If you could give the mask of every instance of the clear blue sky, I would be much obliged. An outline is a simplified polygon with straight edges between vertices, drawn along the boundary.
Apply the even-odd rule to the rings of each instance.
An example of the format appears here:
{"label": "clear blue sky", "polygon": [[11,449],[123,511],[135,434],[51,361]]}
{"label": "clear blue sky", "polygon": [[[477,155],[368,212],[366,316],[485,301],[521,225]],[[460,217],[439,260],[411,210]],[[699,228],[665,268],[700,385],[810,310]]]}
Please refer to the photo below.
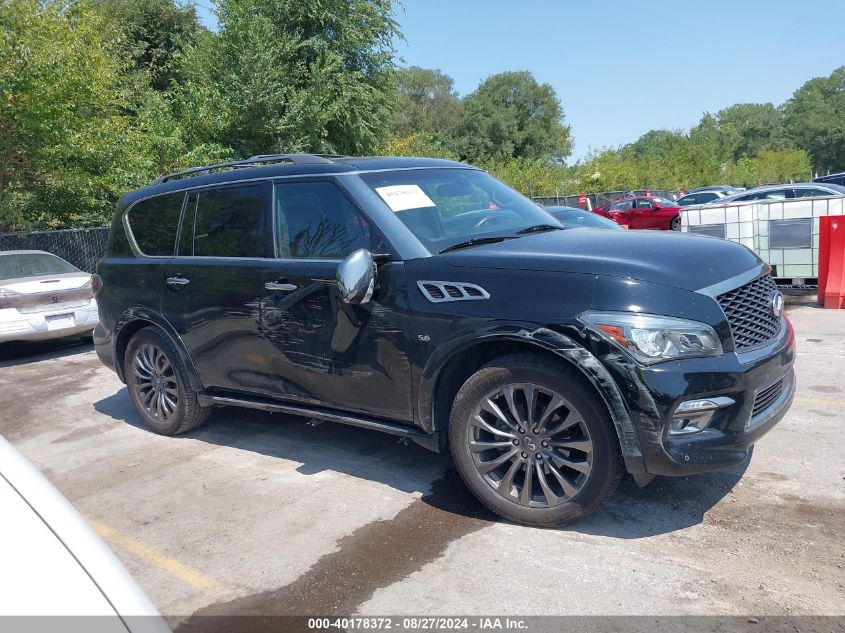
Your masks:
{"label": "clear blue sky", "polygon": [[[845,3],[841,0],[792,1],[780,0],[607,0],[521,0],[406,0],[396,15],[407,41],[395,43],[404,64],[440,69],[454,78],[457,90],[463,95],[472,91],[486,76],[508,70],[530,70],[539,81],[551,84],[559,96],[574,138],[573,159],[582,157],[589,149],[627,144],[652,128],[686,129],[698,122],[704,111],[714,112],[738,102],[783,102],[808,78],[825,75],[845,62]],[[209,0],[200,0],[199,12],[206,24],[215,27]]]}

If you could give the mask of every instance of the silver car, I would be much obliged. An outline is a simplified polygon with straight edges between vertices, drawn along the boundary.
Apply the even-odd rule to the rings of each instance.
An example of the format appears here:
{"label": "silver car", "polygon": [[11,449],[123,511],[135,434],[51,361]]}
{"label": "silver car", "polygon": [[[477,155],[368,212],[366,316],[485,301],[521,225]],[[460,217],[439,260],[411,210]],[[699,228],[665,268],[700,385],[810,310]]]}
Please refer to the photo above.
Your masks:
{"label": "silver car", "polygon": [[94,297],[98,278],[81,271],[66,261],[52,254],[42,251],[2,251],[0,255],[0,342],[23,340],[42,340],[70,336],[90,337],[91,333],[98,321],[97,305]]}

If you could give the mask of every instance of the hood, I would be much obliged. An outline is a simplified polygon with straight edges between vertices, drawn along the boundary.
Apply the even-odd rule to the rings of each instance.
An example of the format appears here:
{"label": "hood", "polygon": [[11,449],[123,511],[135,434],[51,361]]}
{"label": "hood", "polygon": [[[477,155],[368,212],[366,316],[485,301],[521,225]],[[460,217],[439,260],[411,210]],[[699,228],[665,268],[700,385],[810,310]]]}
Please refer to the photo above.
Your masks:
{"label": "hood", "polygon": [[591,274],[635,279],[691,290],[697,290],[727,279],[760,265],[763,261],[741,244],[707,236],[686,234],[669,231],[617,231],[597,229],[572,229],[530,235],[497,243],[472,247],[443,255],[445,261],[456,267],[532,270]]}

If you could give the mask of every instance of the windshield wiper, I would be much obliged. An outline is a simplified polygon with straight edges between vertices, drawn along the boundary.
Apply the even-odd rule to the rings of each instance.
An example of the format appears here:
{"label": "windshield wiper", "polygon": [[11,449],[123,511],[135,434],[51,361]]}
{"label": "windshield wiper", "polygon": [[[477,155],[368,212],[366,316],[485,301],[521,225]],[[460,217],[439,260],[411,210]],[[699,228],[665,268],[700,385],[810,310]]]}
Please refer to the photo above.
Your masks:
{"label": "windshield wiper", "polygon": [[507,239],[512,239],[507,236],[497,236],[495,237],[488,237],[472,238],[462,242],[447,247],[440,251],[440,254],[473,246],[494,243],[501,242]]}
{"label": "windshield wiper", "polygon": [[520,230],[515,233],[519,235],[531,233],[542,232],[553,230],[565,230],[565,227],[557,225],[545,224],[537,224]]}

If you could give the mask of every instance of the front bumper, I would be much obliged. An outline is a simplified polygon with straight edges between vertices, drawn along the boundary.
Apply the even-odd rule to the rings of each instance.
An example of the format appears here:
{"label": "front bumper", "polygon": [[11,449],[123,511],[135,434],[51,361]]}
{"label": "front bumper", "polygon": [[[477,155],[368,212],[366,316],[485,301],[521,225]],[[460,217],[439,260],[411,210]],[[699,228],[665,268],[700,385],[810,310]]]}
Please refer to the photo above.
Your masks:
{"label": "front bumper", "polygon": [[90,333],[98,323],[98,313],[95,300],[91,300],[89,304],[76,308],[30,313],[22,313],[12,309],[0,310],[0,336],[0,342],[21,341],[38,341],[77,335],[84,335]]}
{"label": "front bumper", "polygon": [[[687,475],[724,468],[741,462],[745,459],[751,446],[773,427],[788,411],[795,394],[794,355],[794,333],[789,320],[782,316],[780,335],[765,347],[742,355],[731,352],[717,358],[704,358],[662,363],[648,367],[642,367],[618,355],[605,361],[627,401],[640,443],[644,467],[647,473],[655,475]],[[715,412],[708,426],[700,432],[672,436],[668,431],[677,406],[686,400],[720,397],[730,398],[733,403]]]}

